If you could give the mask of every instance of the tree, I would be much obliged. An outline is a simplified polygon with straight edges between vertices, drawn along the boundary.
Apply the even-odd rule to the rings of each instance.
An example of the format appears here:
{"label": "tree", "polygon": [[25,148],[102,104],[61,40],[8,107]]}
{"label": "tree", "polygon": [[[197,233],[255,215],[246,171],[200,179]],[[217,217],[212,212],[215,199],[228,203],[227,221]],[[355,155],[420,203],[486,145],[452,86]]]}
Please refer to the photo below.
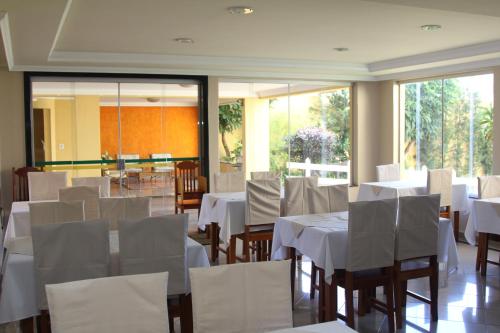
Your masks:
{"label": "tree", "polygon": [[240,99],[235,102],[226,104],[219,105],[219,131],[221,135],[222,142],[226,156],[229,158],[231,157],[231,152],[227,143],[226,138],[226,134],[230,133],[235,130],[241,127],[242,123],[243,104],[243,100]]}
{"label": "tree", "polygon": [[290,160],[294,162],[304,162],[306,158],[310,158],[311,162],[316,164],[327,163],[331,163],[333,158],[333,154],[334,138],[333,134],[326,130],[316,127],[301,128],[295,134],[288,137],[287,140],[290,145]]}

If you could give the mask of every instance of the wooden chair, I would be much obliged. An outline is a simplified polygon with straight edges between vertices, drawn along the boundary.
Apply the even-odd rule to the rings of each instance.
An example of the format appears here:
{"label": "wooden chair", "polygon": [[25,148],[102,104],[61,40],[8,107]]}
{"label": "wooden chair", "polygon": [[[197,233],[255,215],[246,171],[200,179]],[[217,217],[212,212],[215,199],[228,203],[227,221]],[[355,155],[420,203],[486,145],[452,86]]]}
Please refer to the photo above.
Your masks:
{"label": "wooden chair", "polygon": [[198,209],[198,216],[200,212],[202,198],[207,189],[207,179],[199,174],[200,170],[198,163],[191,161],[183,161],[174,164],[175,182],[175,214],[178,214],[179,208],[182,214],[185,209]]}
{"label": "wooden chair", "polygon": [[[476,260],[476,271],[481,271],[481,275],[485,276],[487,269],[487,264],[500,265],[500,262],[493,261],[488,259],[489,239],[492,238],[497,241],[499,240],[500,236],[498,235],[491,234],[479,232],[478,237],[478,246]],[[479,199],[487,199],[489,198],[500,197],[500,176],[485,176],[481,177],[478,177],[478,191]]]}
{"label": "wooden chair", "polygon": [[41,172],[41,170],[37,168],[33,167],[22,167],[17,169],[12,167],[12,174],[13,196],[13,201],[29,201],[28,172]]}
{"label": "wooden chair", "polygon": [[[438,295],[439,269],[437,260],[439,221],[439,195],[431,195],[429,196],[408,196],[399,198],[399,210],[396,237],[394,272],[395,301],[396,324],[398,329],[402,329],[402,309],[406,304],[406,295],[410,296],[425,303],[430,304],[432,321],[438,321]],[[407,290],[407,280],[429,277],[430,293],[430,299]]]}
{"label": "wooden chair", "polygon": [[[337,269],[332,277],[332,282],[329,287],[329,296],[331,304],[331,310],[327,307],[329,319],[337,320],[337,316],[346,321],[348,326],[354,329],[354,291],[359,289],[361,296],[368,295],[367,291],[372,290],[379,286],[384,286],[386,293],[386,304],[372,296],[369,300],[374,308],[386,314],[388,318],[389,331],[394,333],[393,281],[394,247],[397,210],[397,199],[391,199],[377,201],[357,202],[349,204],[349,216],[346,270]],[[337,286],[345,288],[346,316],[337,314]],[[362,315],[363,309],[358,306],[358,310]]]}

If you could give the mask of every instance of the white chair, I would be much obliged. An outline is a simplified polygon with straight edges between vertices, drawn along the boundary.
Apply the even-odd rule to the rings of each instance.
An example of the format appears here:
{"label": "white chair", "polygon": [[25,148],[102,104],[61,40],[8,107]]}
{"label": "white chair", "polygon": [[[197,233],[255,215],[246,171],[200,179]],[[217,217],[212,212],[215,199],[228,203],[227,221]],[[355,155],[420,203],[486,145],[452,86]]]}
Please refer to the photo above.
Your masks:
{"label": "white chair", "polygon": [[292,318],[290,276],[290,261],[273,261],[269,262],[252,263],[216,266],[208,268],[190,268],[193,316],[193,333],[222,333],[239,332],[243,333],[266,332],[276,329],[285,328],[291,328],[293,324]]}
{"label": "white chair", "polygon": [[341,286],[345,289],[346,311],[346,321],[349,327],[354,328],[354,319],[353,294],[354,290],[360,290],[358,311],[363,312],[367,296],[366,291],[381,286],[385,286],[387,299],[385,309],[379,300],[372,300],[377,303],[376,309],[384,309],[388,317],[389,332],[394,332],[393,283],[393,274],[397,204],[397,199],[389,199],[387,200],[354,202],[349,204],[349,215],[346,266],[345,271],[337,269],[332,277],[331,292],[333,319],[336,320],[337,302],[337,286]]}
{"label": "white chair", "polygon": [[492,176],[486,176],[478,177],[478,191],[479,199],[485,199],[489,198],[500,197],[500,176],[494,175]]}
{"label": "white chair", "polygon": [[243,172],[229,172],[227,173],[216,173],[214,176],[214,193],[240,192],[245,192],[245,177]]}
{"label": "white chair", "polygon": [[56,200],[58,201],[59,189],[67,187],[67,172],[28,172],[29,201]]}
{"label": "white chair", "polygon": [[77,186],[75,187],[70,187],[59,190],[59,199],[61,202],[82,201],[84,202],[84,220],[94,220],[99,218],[99,186]]}
{"label": "white chair", "polygon": [[118,220],[140,220],[151,216],[151,197],[132,197],[128,198],[120,197],[116,198],[100,198],[99,200],[100,214],[101,218],[109,221],[110,226],[110,230],[118,230]]}
{"label": "white chair", "polygon": [[309,214],[309,209],[308,190],[312,188],[316,188],[318,185],[318,177],[314,176],[309,177],[289,177],[285,179],[285,216],[292,216]]}
{"label": "white chair", "polygon": [[109,233],[106,221],[98,220],[96,221],[74,222],[39,225],[32,225],[32,231],[34,262],[38,305],[41,310],[47,310],[47,303],[44,285],[49,284],[67,282],[92,278],[104,277],[109,275],[110,252],[109,245]]}
{"label": "white chair", "polygon": [[[428,170],[427,177],[427,194],[440,194],[440,205],[442,209],[440,216],[445,218],[452,219],[452,213],[451,209],[452,199],[452,188],[453,170],[450,168],[446,168],[442,169],[438,169]],[[452,222],[453,222],[454,237],[458,242],[459,234],[459,213],[457,210],[454,214]]]}
{"label": "white chair", "polygon": [[31,226],[36,225],[41,225],[57,223],[80,221],[84,220],[85,215],[84,212],[84,205],[83,201],[74,201],[70,202],[47,202],[29,203],[30,221]]}
{"label": "white chair", "polygon": [[[121,154],[123,155],[119,156],[119,159],[128,160],[135,160],[140,159],[140,155],[138,154]],[[125,171],[127,173],[138,173],[142,172],[142,168],[127,168],[126,166]],[[135,162],[126,162],[125,166],[128,163],[137,163]]]}
{"label": "white chair", "polygon": [[313,188],[308,189],[309,213],[314,214],[347,211],[348,209],[348,185],[331,185],[329,186],[321,186]]}
{"label": "white chair", "polygon": [[[396,231],[394,274],[396,320],[397,328],[402,328],[402,310],[407,294],[431,305],[431,317],[433,321],[438,321],[438,299],[439,269],[437,260],[438,248],[438,242],[440,199],[440,195],[430,195],[428,196],[407,196],[399,198],[398,221]],[[430,293],[430,299],[406,290],[407,280],[429,277]]]}
{"label": "white chair", "polygon": [[[239,235],[232,235],[230,248],[231,252],[229,262],[232,263],[237,259],[241,261],[250,261],[250,242],[255,243],[256,247],[257,261],[270,259],[271,246],[270,242],[272,241],[273,235],[274,224],[280,215],[280,179],[267,180],[259,180],[247,181],[246,190],[245,221],[245,232]],[[236,257],[236,238],[243,240],[243,257]]]}
{"label": "white chair", "polygon": [[99,186],[99,189],[100,197],[110,197],[110,181],[111,177],[103,176],[105,177],[82,177],[72,178],[72,186]]}
{"label": "white chair", "polygon": [[[153,172],[173,172],[174,168],[173,166],[154,166],[156,167],[152,167]],[[158,154],[156,153],[150,155],[152,159],[170,159],[172,158],[172,154],[166,153],[162,153]],[[153,162],[156,163],[167,163],[165,162]]]}
{"label": "white chair", "polygon": [[279,171],[254,171],[256,172],[251,172],[251,180],[260,180],[273,179],[277,179],[275,178],[281,179],[281,172]]}
{"label": "white chair", "polygon": [[167,299],[167,288],[168,272],[162,273],[109,277],[56,284],[51,284],[46,286],[47,295],[51,317],[51,327],[53,333],[82,333],[91,332],[132,333],[141,332],[148,333],[169,332],[168,326]]}
{"label": "white chair", "polygon": [[400,165],[398,164],[389,164],[385,165],[382,165],[376,166],[377,176],[377,181],[380,182],[399,181],[400,179]]}

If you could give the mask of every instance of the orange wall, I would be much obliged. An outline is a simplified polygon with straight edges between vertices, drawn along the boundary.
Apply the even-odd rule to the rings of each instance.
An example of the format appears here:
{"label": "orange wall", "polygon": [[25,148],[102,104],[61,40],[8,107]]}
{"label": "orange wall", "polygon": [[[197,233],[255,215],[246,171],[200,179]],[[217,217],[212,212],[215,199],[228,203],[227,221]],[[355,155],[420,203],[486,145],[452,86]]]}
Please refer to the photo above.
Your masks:
{"label": "orange wall", "polygon": [[[194,107],[157,107],[121,106],[122,154],[140,154],[140,158],[149,158],[151,153],[171,153],[173,157],[189,157],[198,156],[198,109]],[[101,153],[108,151],[112,158],[116,156],[118,149],[118,112],[117,107],[101,106],[100,111],[100,121]]]}

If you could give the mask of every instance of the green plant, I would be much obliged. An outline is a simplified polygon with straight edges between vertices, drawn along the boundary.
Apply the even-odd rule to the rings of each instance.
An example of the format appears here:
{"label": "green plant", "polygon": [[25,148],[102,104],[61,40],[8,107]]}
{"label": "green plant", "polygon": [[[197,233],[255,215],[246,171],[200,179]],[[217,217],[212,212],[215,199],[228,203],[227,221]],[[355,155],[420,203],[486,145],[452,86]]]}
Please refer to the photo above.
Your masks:
{"label": "green plant", "polygon": [[243,105],[243,100],[240,99],[235,102],[219,105],[219,131],[221,134],[221,138],[225,153],[225,158],[231,158],[231,151],[226,140],[226,134],[230,133],[235,130],[241,127],[242,123]]}

